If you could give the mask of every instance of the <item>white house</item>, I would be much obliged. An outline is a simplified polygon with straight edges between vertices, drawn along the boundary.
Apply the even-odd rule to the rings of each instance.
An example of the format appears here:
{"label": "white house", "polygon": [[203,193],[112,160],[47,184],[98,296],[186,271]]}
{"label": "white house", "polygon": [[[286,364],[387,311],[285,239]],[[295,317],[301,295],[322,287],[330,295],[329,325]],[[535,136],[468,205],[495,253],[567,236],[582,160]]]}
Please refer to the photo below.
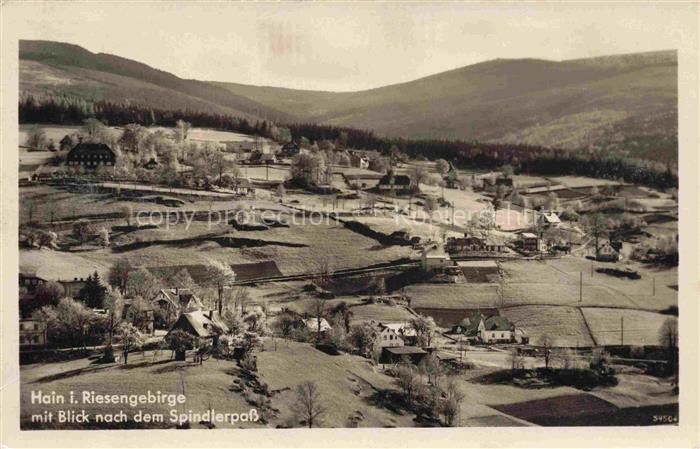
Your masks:
{"label": "white house", "polygon": [[396,329],[382,323],[378,323],[376,327],[377,333],[376,343],[380,348],[391,347],[400,347],[404,346],[404,342]]}
{"label": "white house", "polygon": [[491,316],[485,319],[481,319],[478,326],[478,335],[481,340],[486,343],[509,342],[513,340],[513,336],[514,328],[505,316]]}
{"label": "white house", "polygon": [[610,261],[615,262],[620,260],[620,255],[619,251],[612,246],[610,242],[606,242],[599,246],[597,254],[597,260],[602,261]]}
{"label": "white house", "polygon": [[558,227],[561,223],[559,216],[555,212],[551,211],[542,211],[539,216],[538,219],[539,224],[545,227]]}
{"label": "white house", "polygon": [[430,252],[426,250],[424,250],[421,257],[421,266],[424,271],[441,271],[447,267],[452,265],[450,255],[442,251],[434,251]]}

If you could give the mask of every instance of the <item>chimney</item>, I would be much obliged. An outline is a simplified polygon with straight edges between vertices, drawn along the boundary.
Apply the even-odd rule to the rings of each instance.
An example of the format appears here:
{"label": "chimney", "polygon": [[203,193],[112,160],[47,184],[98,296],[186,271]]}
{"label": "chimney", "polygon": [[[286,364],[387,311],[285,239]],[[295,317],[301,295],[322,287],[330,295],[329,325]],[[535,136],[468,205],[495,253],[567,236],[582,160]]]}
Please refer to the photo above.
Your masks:
{"label": "chimney", "polygon": [[212,310],[210,310],[208,314],[208,318],[211,320],[213,320],[213,315],[214,311]]}

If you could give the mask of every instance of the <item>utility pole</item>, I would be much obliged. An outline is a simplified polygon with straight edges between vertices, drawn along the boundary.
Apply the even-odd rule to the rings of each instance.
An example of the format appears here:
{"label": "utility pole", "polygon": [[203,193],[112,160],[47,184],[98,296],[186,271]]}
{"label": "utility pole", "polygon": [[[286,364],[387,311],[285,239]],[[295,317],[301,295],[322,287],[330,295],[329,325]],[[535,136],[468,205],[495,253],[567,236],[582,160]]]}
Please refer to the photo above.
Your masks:
{"label": "utility pole", "polygon": [[622,315],[621,320],[621,346],[624,346],[624,318]]}
{"label": "utility pole", "polygon": [[651,295],[655,296],[655,276],[652,276],[652,286],[653,294]]}
{"label": "utility pole", "polygon": [[591,277],[593,277],[594,269],[593,264],[593,260],[591,260]]}
{"label": "utility pole", "polygon": [[580,293],[579,298],[579,302],[582,302],[582,284],[583,272],[580,272],[580,286],[579,291]]}

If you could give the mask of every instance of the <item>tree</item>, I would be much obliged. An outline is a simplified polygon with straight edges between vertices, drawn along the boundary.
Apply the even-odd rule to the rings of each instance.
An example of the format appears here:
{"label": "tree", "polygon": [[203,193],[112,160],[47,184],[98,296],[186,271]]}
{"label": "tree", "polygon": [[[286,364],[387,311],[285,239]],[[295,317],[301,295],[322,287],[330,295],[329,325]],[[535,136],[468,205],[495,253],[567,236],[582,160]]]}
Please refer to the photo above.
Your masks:
{"label": "tree", "polygon": [[415,187],[419,186],[420,183],[425,183],[428,178],[428,173],[423,166],[415,166],[410,173],[411,184]]}
{"label": "tree", "polygon": [[135,153],[140,153],[149,134],[147,129],[144,128],[137,124],[128,124],[123,127],[122,134],[118,141],[123,151]]}
{"label": "tree", "polygon": [[92,224],[86,220],[80,219],[73,224],[73,234],[80,242],[84,242],[95,233],[94,228]]}
{"label": "tree", "polygon": [[280,183],[277,188],[276,191],[277,196],[283,199],[286,194],[286,190],[283,184],[284,183]]}
{"label": "tree", "polygon": [[503,177],[507,179],[512,177],[514,173],[513,167],[509,164],[508,164],[501,166],[500,170],[503,175]]}
{"label": "tree", "polygon": [[463,400],[465,395],[459,387],[456,376],[448,376],[447,383],[445,390],[445,399],[443,403],[442,412],[445,424],[448,426],[454,426],[455,424],[459,424],[459,418],[461,409],[460,405]]}
{"label": "tree", "polygon": [[26,210],[27,216],[27,223],[33,223],[35,215],[37,211],[37,206],[34,200],[29,198],[22,200],[22,209]]}
{"label": "tree", "polygon": [[108,281],[109,285],[116,289],[118,289],[122,295],[126,295],[127,283],[131,272],[135,269],[126,258],[120,258],[110,268],[108,275]]}
{"label": "tree", "polygon": [[541,335],[538,341],[538,345],[542,348],[543,354],[545,361],[545,368],[549,369],[550,362],[552,353],[552,348],[554,344],[554,339],[550,335],[545,333]]}
{"label": "tree", "polygon": [[128,364],[128,356],[129,352],[142,346],[145,342],[143,335],[140,332],[133,324],[124,322],[117,327],[115,336],[122,346],[122,349],[124,364]]}
{"label": "tree", "polygon": [[98,242],[101,246],[108,247],[110,244],[109,235],[110,237],[109,231],[104,227],[102,227],[99,232],[98,235]]}
{"label": "tree", "polygon": [[103,133],[104,125],[102,122],[94,118],[87,118],[84,122],[81,132],[87,136],[90,141],[97,141],[102,134]]}
{"label": "tree", "polygon": [[45,131],[37,125],[33,125],[29,130],[26,138],[25,145],[31,149],[36,150],[44,150],[46,147],[47,139]]}
{"label": "tree", "polygon": [[311,429],[314,425],[319,424],[325,412],[325,408],[322,403],[319,388],[317,383],[312,381],[306,381],[296,387],[296,399],[292,406],[293,410],[301,422],[305,424]]}
{"label": "tree", "polygon": [[230,267],[230,266],[217,260],[209,260],[206,270],[206,277],[209,282],[214,285],[217,291],[218,299],[218,311],[221,316],[223,309],[223,294],[225,289],[235,281],[235,272]]}
{"label": "tree", "polygon": [[369,323],[364,323],[359,325],[358,325],[351,328],[350,337],[351,344],[357,349],[358,353],[364,356],[372,352],[374,348],[377,337],[376,329]]}
{"label": "tree", "polygon": [[126,294],[130,297],[152,298],[157,294],[161,287],[160,281],[147,269],[143,267],[133,270],[129,273],[126,285]]}
{"label": "tree", "polygon": [[342,301],[334,306],[330,311],[330,315],[340,317],[344,326],[346,333],[350,333],[350,326],[353,313],[346,302]]}
{"label": "tree", "polygon": [[178,120],[176,123],[176,139],[180,142],[187,140],[189,131],[191,127],[191,124],[183,120]]}
{"label": "tree", "polygon": [[315,296],[313,300],[311,307],[311,311],[316,321],[317,326],[316,333],[316,345],[320,345],[322,334],[321,330],[322,328],[322,321],[324,317],[326,306],[326,301],[319,296]]}
{"label": "tree", "polygon": [[107,292],[104,302],[104,306],[107,311],[107,316],[104,325],[108,335],[108,339],[103,356],[103,361],[108,362],[113,362],[114,360],[113,348],[112,347],[114,334],[119,324],[120,326],[123,307],[123,298],[121,294],[118,290],[112,290]]}
{"label": "tree", "polygon": [[419,386],[419,382],[414,368],[408,360],[402,360],[396,369],[396,375],[395,373],[396,382],[398,386],[404,394],[404,398],[407,404],[412,404],[414,399],[414,395]]}
{"label": "tree", "polygon": [[524,368],[524,358],[518,349],[519,348],[512,348],[509,355],[512,373],[512,375]]}
{"label": "tree", "polygon": [[69,298],[62,298],[59,302],[57,306],[46,306],[35,311],[32,316],[35,320],[45,323],[47,327],[47,333],[49,341],[62,347],[78,345],[85,350],[87,337],[89,335],[96,318],[96,314],[82,303]]}
{"label": "tree", "polygon": [[324,164],[318,155],[308,154],[298,154],[293,159],[291,169],[291,179],[304,187],[308,186],[317,181]]}
{"label": "tree", "polygon": [[80,290],[77,295],[80,300],[85,303],[85,305],[91,308],[101,309],[103,307],[103,303],[106,293],[106,289],[102,284],[98,273],[95,271],[93,275],[89,275],[86,280],[85,285]]}
{"label": "tree", "polygon": [[64,295],[64,290],[61,284],[54,281],[47,281],[49,282],[42,283],[37,286],[34,296],[34,302],[39,307],[50,305],[54,306],[58,304],[60,300]]}
{"label": "tree", "polygon": [[173,352],[176,360],[185,361],[186,351],[193,349],[195,341],[195,337],[184,330],[177,329],[168,333],[165,338],[166,343]]}
{"label": "tree", "polygon": [[669,372],[676,372],[677,368],[678,329],[677,320],[669,317],[662,325],[659,331],[659,343],[669,352]]}
{"label": "tree", "polygon": [[442,159],[438,159],[435,164],[436,168],[436,169],[441,176],[443,176],[449,171],[450,167],[449,163],[446,160]]}
{"label": "tree", "polygon": [[181,268],[170,280],[169,284],[173,287],[177,289],[188,289],[193,290],[197,288],[197,285],[186,268]]}
{"label": "tree", "polygon": [[411,324],[416,332],[417,344],[421,347],[430,347],[435,333],[437,329],[437,325],[432,317],[428,317],[421,315],[419,315],[411,320]]}

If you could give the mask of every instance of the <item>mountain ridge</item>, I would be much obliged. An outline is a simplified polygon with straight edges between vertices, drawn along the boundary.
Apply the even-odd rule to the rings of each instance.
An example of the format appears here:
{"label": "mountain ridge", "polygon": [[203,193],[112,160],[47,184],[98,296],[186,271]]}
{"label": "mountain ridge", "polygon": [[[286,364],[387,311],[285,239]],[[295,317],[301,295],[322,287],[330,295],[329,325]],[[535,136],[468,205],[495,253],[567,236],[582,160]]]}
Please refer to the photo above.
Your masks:
{"label": "mountain ridge", "polygon": [[106,53],[93,53],[77,45],[45,41],[20,41],[20,89],[22,93],[79,96],[90,99],[101,99],[236,115],[251,119],[266,119],[281,123],[315,123],[369,129],[380,135],[418,139],[478,140],[505,143],[522,143],[580,150],[593,149],[625,151],[634,156],[663,161],[677,161],[677,54],[672,50],[613,55],[558,61],[531,58],[509,59],[501,58],[461,67],[405,82],[351,92],[316,91],[182,78],[139,62]]}

